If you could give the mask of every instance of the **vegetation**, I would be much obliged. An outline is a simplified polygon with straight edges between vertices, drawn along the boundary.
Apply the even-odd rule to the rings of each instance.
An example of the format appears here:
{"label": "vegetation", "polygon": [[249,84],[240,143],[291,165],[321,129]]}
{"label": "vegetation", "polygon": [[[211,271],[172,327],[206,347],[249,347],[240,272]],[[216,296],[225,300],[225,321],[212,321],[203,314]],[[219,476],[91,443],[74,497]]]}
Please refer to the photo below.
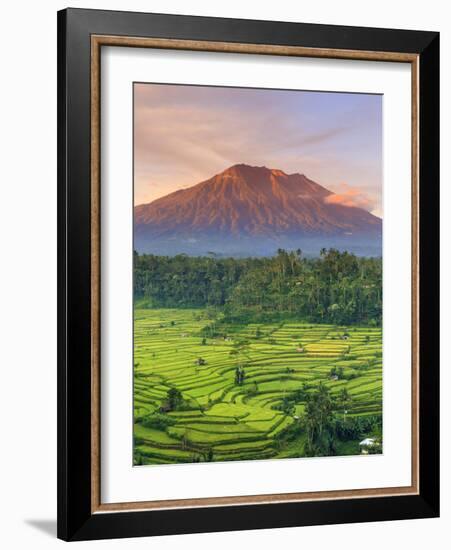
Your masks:
{"label": "vegetation", "polygon": [[364,450],[369,454],[382,452],[382,260],[373,258],[358,258],[352,254],[331,249],[322,251],[319,258],[305,258],[300,251],[279,250],[273,258],[220,258],[212,254],[206,257],[134,255],[135,340],[134,355],[134,461],[136,465],[149,464],[357,454],[361,438],[372,438],[375,443]]}
{"label": "vegetation", "polygon": [[[360,324],[380,327],[382,312],[382,260],[378,258],[360,258],[350,253],[323,249],[319,258],[304,258],[300,250],[290,252],[280,249],[275,257],[267,258],[219,258],[213,255],[206,257],[190,257],[182,254],[172,257],[134,254],[134,296],[141,306],[161,308],[201,308],[220,309],[224,314],[224,321],[234,323],[260,323],[300,319],[310,322],[351,325]],[[254,332],[254,338],[259,338],[259,332]],[[337,337],[346,339],[346,335],[342,334]]]}
{"label": "vegetation", "polygon": [[[332,323],[316,323],[288,318],[284,321],[249,323],[232,321],[219,309],[203,308],[149,309],[145,298],[135,302],[134,433],[134,464],[153,464],[355,454],[360,452],[359,441],[369,436],[382,440],[382,353],[380,327]],[[367,452],[382,452],[382,446],[378,445]]]}

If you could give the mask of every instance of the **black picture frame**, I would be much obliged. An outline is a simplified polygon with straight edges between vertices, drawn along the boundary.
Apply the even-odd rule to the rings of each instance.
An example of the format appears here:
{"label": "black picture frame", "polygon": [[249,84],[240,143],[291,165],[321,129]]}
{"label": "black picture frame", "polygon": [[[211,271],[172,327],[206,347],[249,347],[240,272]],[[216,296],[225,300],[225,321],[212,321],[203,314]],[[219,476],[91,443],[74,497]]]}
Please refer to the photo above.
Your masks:
{"label": "black picture frame", "polygon": [[[439,33],[431,32],[292,23],[77,9],[66,9],[58,13],[58,537],[65,540],[80,540],[283,527],[309,525],[437,517],[439,513],[439,76]],[[418,55],[419,63],[419,286],[419,494],[412,495],[210,507],[92,513],[91,502],[91,317],[91,147],[90,87],[91,83],[91,35],[105,35],[274,45],[343,50],[410,53]]]}

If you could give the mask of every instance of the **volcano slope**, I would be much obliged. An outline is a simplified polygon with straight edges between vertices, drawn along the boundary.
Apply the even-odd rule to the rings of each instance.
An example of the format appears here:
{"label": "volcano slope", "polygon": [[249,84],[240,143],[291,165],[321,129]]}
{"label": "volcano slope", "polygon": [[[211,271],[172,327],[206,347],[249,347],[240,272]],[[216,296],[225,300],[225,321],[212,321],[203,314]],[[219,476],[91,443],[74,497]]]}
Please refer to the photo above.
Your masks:
{"label": "volcano slope", "polygon": [[236,256],[271,255],[279,248],[300,248],[306,253],[316,254],[322,247],[344,249],[366,256],[380,256],[381,250],[382,220],[366,210],[355,205],[348,200],[343,202],[340,197],[302,174],[287,174],[281,170],[237,164],[207,180],[157,199],[150,203],[136,206],[134,210],[134,232],[135,248],[139,253],[205,255],[211,252]]}

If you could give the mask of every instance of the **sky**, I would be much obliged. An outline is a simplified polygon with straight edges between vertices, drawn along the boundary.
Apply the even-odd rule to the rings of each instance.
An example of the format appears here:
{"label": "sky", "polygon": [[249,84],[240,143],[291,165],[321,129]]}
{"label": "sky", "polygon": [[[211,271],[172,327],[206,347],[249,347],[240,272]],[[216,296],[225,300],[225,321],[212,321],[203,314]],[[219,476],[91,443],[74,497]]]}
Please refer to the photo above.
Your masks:
{"label": "sky", "polygon": [[361,207],[382,218],[382,96],[366,94],[194,86],[134,83],[134,204],[147,203],[176,190],[189,187],[207,179],[233,165],[239,163],[280,169],[287,173],[301,173],[334,192],[329,201]]}

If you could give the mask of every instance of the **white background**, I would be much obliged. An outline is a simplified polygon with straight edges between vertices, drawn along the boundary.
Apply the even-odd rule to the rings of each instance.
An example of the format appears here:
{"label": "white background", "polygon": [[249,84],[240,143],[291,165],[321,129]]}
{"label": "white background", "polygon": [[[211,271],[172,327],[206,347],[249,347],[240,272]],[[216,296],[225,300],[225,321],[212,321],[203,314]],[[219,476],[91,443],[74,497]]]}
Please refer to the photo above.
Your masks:
{"label": "white background", "polygon": [[[101,164],[102,184],[102,253],[101,416],[101,502],[106,503],[329,490],[408,486],[411,479],[411,402],[410,397],[411,375],[411,310],[410,270],[411,230],[410,226],[411,168],[411,68],[407,64],[364,61],[291,58],[253,55],[163,51],[132,48],[107,48],[102,54],[102,159]],[[383,97],[384,238],[383,243],[384,273],[383,360],[384,455],[287,460],[240,461],[217,464],[158,466],[132,468],[133,358],[132,221],[133,188],[132,181],[132,83],[142,81],[266,87],[382,93]]]}
{"label": "white background", "polygon": [[[0,118],[1,184],[0,218],[2,242],[2,263],[0,292],[1,324],[0,362],[2,370],[0,401],[1,434],[0,473],[0,541],[5,548],[52,548],[63,543],[55,539],[56,491],[56,10],[67,6],[62,2],[50,0],[44,3],[25,1],[3,6]],[[235,1],[221,2],[172,0],[79,2],[72,0],[72,6],[311,22],[436,30],[442,33],[442,228],[442,281],[451,279],[450,159],[451,29],[445,2],[440,0],[401,2],[379,0],[376,7],[357,0],[324,0],[319,3],[300,3],[289,0],[249,2]],[[451,355],[449,345],[451,300],[449,284],[442,288],[442,420],[442,519],[258,531],[166,537],[155,539],[83,543],[83,547],[134,548],[174,549],[182,546],[186,549],[260,548],[295,547],[376,549],[401,546],[411,549],[442,548],[449,543],[451,515],[450,475],[451,445],[449,436],[451,408],[449,396]]]}

